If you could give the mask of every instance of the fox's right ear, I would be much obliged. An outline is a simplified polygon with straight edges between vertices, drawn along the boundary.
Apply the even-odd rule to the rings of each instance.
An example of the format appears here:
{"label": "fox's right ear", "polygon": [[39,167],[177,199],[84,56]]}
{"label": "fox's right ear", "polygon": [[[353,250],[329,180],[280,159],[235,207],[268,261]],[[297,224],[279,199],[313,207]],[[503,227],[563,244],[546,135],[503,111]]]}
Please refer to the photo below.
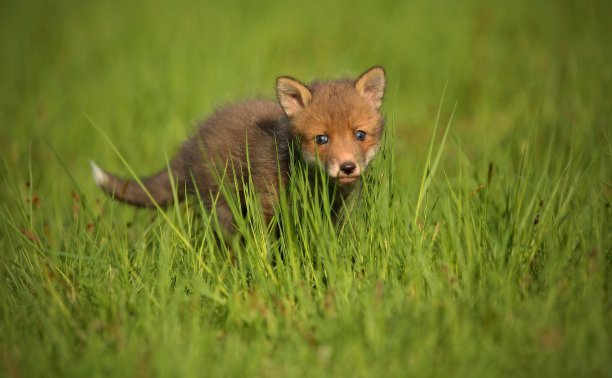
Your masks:
{"label": "fox's right ear", "polygon": [[277,96],[280,104],[287,116],[291,118],[298,113],[308,105],[312,97],[310,90],[305,86],[293,78],[287,77],[279,77],[276,82]]}
{"label": "fox's right ear", "polygon": [[376,66],[371,68],[362,75],[360,77],[356,82],[356,90],[377,110],[379,110],[381,106],[386,84],[385,72],[383,68],[379,66]]}

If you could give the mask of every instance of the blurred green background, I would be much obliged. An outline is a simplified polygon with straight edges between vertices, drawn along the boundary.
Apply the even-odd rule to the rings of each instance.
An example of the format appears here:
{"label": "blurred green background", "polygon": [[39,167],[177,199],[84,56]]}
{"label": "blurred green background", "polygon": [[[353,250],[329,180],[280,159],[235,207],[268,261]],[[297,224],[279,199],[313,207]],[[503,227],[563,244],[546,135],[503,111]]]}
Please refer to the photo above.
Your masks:
{"label": "blurred green background", "polygon": [[0,13],[0,111],[2,115],[0,151],[17,175],[31,162],[36,180],[42,185],[51,178],[59,188],[63,188],[48,142],[55,147],[79,181],[86,180],[89,158],[110,169],[126,173],[117,158],[92,125],[88,117],[106,132],[138,172],[152,172],[165,163],[164,154],[172,155],[200,120],[225,103],[255,96],[273,99],[275,77],[289,74],[303,81],[358,75],[372,65],[384,65],[389,76],[385,105],[387,118],[396,125],[400,169],[410,172],[412,159],[422,156],[423,142],[428,139],[445,84],[449,84],[444,109],[446,116],[457,102],[454,132],[471,158],[490,161],[492,152],[512,134],[522,135],[540,111],[545,133],[557,127],[567,141],[582,142],[587,149],[592,137],[584,125],[606,125],[610,112],[611,52],[609,40],[611,7],[609,1],[439,1],[411,1],[263,2],[133,1],[129,2],[3,1]]}

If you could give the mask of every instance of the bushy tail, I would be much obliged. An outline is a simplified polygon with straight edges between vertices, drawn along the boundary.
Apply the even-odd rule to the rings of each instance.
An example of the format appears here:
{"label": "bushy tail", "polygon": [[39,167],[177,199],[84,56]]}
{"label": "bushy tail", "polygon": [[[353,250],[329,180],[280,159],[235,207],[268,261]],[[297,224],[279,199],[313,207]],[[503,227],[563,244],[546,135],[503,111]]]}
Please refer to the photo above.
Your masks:
{"label": "bushy tail", "polygon": [[154,202],[161,206],[167,205],[173,202],[174,198],[172,184],[170,177],[171,174],[175,185],[177,185],[177,195],[179,200],[183,199],[185,192],[184,183],[179,167],[172,167],[176,164],[171,164],[170,171],[165,169],[152,176],[140,179],[143,185],[151,195],[149,196],[138,182],[133,180],[123,180],[103,170],[92,161],[90,161],[92,167],[94,180],[100,188],[101,188],[115,199],[140,207],[154,207]]}

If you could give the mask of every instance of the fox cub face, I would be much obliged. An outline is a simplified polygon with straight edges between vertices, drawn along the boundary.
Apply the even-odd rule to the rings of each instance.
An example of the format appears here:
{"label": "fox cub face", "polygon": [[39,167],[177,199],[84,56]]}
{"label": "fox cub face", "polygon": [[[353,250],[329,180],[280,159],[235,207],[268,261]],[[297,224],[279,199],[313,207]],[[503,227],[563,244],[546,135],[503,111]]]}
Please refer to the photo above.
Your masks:
{"label": "fox cub face", "polygon": [[355,81],[347,80],[328,82],[316,82],[306,86],[291,77],[280,77],[277,81],[277,94],[280,104],[288,118],[292,134],[300,140],[301,155],[311,164],[319,163],[329,176],[341,185],[347,185],[356,181],[378,151],[384,126],[384,121],[380,111],[386,83],[384,70],[380,67],[373,67]]}

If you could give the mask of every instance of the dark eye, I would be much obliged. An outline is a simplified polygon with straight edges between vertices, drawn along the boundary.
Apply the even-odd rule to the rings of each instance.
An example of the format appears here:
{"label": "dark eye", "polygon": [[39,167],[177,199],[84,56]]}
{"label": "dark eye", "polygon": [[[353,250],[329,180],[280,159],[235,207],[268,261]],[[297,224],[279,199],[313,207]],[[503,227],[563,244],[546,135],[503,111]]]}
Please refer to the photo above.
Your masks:
{"label": "dark eye", "polygon": [[316,144],[318,145],[322,145],[328,143],[329,139],[326,135],[317,135],[315,138]]}
{"label": "dark eye", "polygon": [[366,138],[366,133],[360,130],[359,130],[355,132],[355,136],[356,140],[360,141],[364,141]]}

